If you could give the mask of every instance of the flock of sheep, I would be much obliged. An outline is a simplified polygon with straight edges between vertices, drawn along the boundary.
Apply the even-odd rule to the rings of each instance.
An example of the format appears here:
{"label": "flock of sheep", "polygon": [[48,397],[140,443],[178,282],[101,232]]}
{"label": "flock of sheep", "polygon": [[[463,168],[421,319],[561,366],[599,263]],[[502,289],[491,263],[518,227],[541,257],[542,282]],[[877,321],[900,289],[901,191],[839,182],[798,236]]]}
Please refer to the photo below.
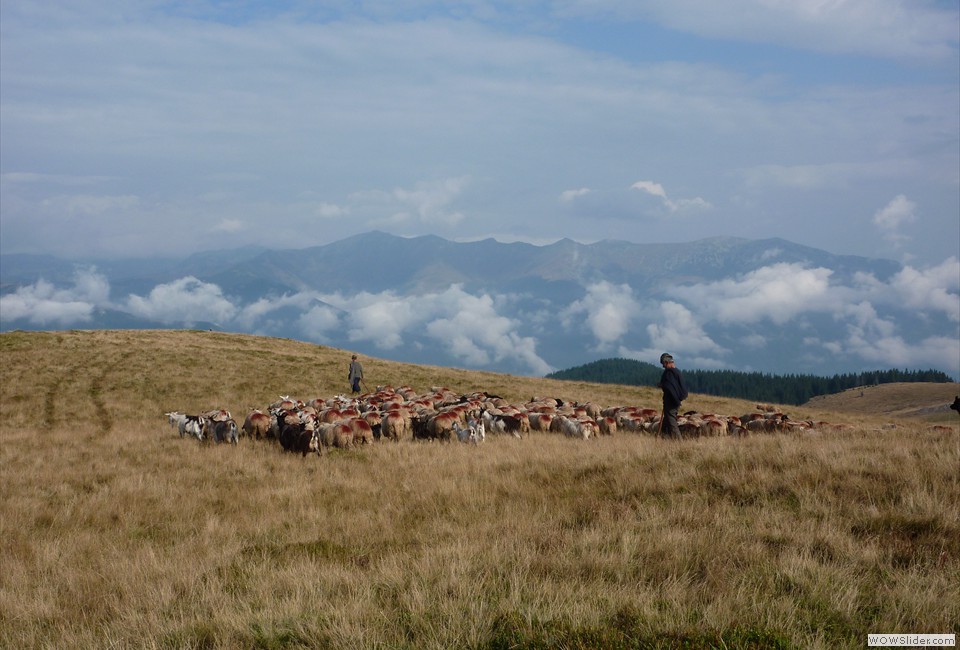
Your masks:
{"label": "flock of sheep", "polygon": [[[591,402],[583,403],[536,397],[518,406],[487,392],[460,394],[444,387],[432,387],[428,393],[419,394],[410,387],[378,386],[376,391],[353,398],[337,395],[328,399],[317,398],[306,402],[285,395],[264,409],[252,408],[239,427],[228,410],[216,409],[192,416],[176,411],[165,414],[182,437],[192,436],[201,441],[237,443],[240,437],[277,441],[286,451],[319,454],[326,448],[343,448],[386,440],[437,440],[481,444],[488,434],[505,434],[520,438],[531,432],[553,432],[580,439],[625,432],[660,435],[662,413],[656,409],[631,406],[602,407]],[[819,422],[793,420],[772,405],[756,404],[757,410],[741,417],[687,412],[678,419],[683,437],[738,435],[760,432],[790,431],[842,426]]]}

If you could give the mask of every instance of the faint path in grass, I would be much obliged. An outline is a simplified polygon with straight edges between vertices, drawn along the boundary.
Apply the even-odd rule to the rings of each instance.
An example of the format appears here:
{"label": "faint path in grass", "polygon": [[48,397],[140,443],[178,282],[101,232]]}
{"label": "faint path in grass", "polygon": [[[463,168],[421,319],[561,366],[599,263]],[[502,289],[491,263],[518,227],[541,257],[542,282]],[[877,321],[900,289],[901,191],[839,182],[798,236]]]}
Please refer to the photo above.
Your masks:
{"label": "faint path in grass", "polygon": [[56,415],[57,413],[56,399],[60,392],[63,381],[59,376],[48,386],[45,394],[42,423],[45,430],[49,430],[55,426],[57,419]]}
{"label": "faint path in grass", "polygon": [[115,420],[104,398],[104,387],[107,383],[108,376],[113,372],[128,373],[126,364],[133,352],[128,350],[121,353],[118,360],[105,359],[105,364],[93,377],[88,391],[91,400],[97,412],[101,414],[102,433],[108,433],[113,429]]}

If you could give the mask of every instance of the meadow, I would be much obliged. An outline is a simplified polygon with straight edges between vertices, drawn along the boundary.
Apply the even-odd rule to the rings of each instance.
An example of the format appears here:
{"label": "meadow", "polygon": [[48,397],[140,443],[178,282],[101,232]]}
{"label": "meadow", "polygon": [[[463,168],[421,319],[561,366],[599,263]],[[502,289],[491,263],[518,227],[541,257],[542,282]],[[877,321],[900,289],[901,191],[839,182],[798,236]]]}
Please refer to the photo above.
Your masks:
{"label": "meadow", "polygon": [[[306,399],[345,393],[349,352],[290,340],[197,331],[73,331],[0,333],[0,647],[21,648],[862,648],[869,632],[960,633],[960,434],[956,414],[938,429],[922,419],[788,407],[790,417],[850,424],[845,430],[670,441],[628,432],[586,441],[555,435],[491,436],[481,445],[403,441],[309,456],[284,453],[276,443],[243,439],[238,446],[204,444],[177,436],[163,413],[225,407],[238,419],[286,394]],[[537,394],[598,403],[658,406],[656,389],[540,379],[364,359],[367,383],[496,393],[518,404]],[[753,410],[748,402],[692,394],[684,407],[731,415]]]}

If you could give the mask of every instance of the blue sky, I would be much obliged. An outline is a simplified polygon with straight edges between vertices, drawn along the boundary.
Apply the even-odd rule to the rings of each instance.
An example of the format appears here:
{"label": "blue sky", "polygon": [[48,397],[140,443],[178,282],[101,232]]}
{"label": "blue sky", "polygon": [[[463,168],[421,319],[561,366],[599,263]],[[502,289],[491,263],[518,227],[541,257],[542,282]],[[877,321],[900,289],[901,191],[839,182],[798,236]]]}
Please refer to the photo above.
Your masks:
{"label": "blue sky", "polygon": [[0,13],[0,253],[53,253],[68,257],[176,255],[253,244],[276,248],[320,245],[375,228],[400,235],[436,234],[449,239],[551,242],[563,237],[583,241],[686,242],[710,236],[780,237],[833,252],[895,259],[924,269],[960,255],[960,13],[957,2],[877,0],[591,0],[439,3],[426,0],[351,2],[69,2],[4,0]]}

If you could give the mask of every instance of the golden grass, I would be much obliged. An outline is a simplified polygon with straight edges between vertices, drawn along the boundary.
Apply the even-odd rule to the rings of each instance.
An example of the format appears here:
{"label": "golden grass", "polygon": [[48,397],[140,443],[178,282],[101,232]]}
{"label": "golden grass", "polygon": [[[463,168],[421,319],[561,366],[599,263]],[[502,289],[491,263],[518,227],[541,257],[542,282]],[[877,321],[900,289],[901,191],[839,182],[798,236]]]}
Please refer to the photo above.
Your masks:
{"label": "golden grass", "polygon": [[[0,335],[0,647],[323,648],[864,647],[867,632],[960,632],[960,486],[960,435],[904,420],[854,419],[828,412],[790,409],[791,416],[858,423],[844,432],[667,441],[627,433],[584,442],[540,433],[525,438],[491,437],[481,446],[403,441],[308,458],[283,453],[273,442],[208,447],[176,436],[163,412],[226,406],[237,416],[288,393],[305,399],[344,392],[348,352],[291,341],[202,332],[118,332],[11,333]],[[650,389],[562,382],[363,359],[369,383],[491,391],[518,402],[537,394],[614,404],[656,406],[658,395]],[[694,395],[687,406],[725,413],[749,411],[748,403]]]}
{"label": "golden grass", "polygon": [[858,415],[871,414],[886,417],[911,417],[920,418],[926,422],[941,422],[955,424],[959,415],[948,407],[960,392],[957,383],[892,383],[848,389],[836,394],[815,397],[807,405],[821,409]]}

